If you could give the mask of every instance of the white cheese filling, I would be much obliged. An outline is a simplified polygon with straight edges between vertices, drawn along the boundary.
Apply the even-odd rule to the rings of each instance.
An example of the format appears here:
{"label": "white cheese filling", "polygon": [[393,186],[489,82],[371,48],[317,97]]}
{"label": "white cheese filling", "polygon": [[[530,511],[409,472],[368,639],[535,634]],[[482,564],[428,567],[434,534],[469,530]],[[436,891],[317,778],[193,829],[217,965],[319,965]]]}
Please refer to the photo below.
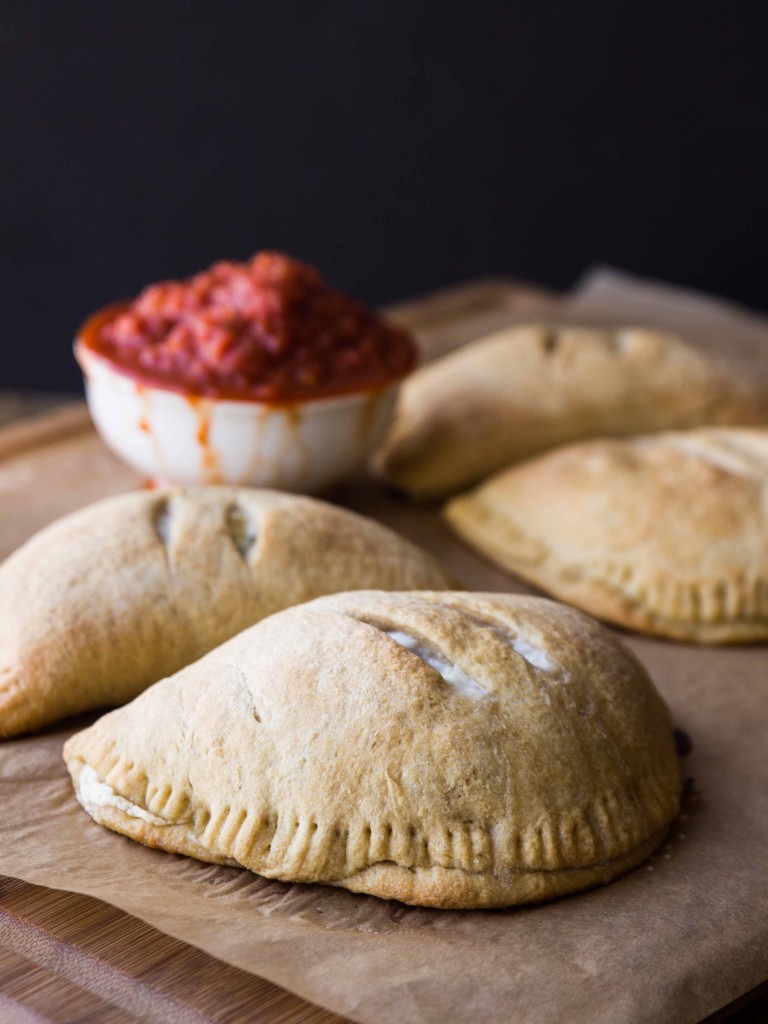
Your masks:
{"label": "white cheese filling", "polygon": [[[489,695],[489,691],[471,678],[458,666],[441,656],[439,652],[410,635],[400,630],[385,630],[386,635],[413,653],[437,671],[445,683],[463,696],[478,700]],[[498,628],[493,631],[531,666],[542,671],[559,674],[562,682],[568,682],[568,674],[562,672],[557,664],[543,648],[536,646],[516,633]],[[549,704],[548,694],[546,699]]]}
{"label": "white cheese filling", "polygon": [[533,645],[518,635],[509,635],[507,639],[513,649],[534,667],[550,672],[556,671],[558,667],[549,656],[546,651]]}
{"label": "white cheese filling", "polygon": [[487,626],[501,640],[508,645],[529,664],[533,667],[549,673],[558,673],[566,682],[568,677],[544,648],[534,645],[519,634],[514,632],[512,628],[490,623],[479,623]]}
{"label": "white cheese filling", "polygon": [[460,667],[444,659],[434,650],[424,646],[419,640],[399,630],[389,630],[385,633],[396,642],[413,653],[437,671],[445,682],[460,694],[471,699],[478,700],[488,696],[488,691],[464,673]]}
{"label": "white cheese filling", "polygon": [[93,811],[100,807],[111,806],[130,816],[143,820],[152,825],[168,825],[167,821],[150,813],[117,794],[108,784],[102,781],[92,767],[88,765],[84,765],[79,778],[78,797],[79,801],[87,812],[93,816]]}

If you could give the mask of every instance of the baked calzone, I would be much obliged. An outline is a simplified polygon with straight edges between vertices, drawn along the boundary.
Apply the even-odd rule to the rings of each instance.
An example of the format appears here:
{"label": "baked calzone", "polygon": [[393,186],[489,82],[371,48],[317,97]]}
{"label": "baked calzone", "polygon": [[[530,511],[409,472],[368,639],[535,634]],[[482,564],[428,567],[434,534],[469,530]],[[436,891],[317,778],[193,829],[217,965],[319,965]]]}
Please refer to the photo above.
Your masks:
{"label": "baked calzone", "polygon": [[438,564],[425,553],[386,528],[360,516],[316,500],[264,490],[205,488],[190,491],[132,493],[102,501],[56,522],[36,535],[0,566],[0,738],[38,728],[75,712],[123,703],[160,678],[182,667],[266,615],[325,593],[364,587],[385,589],[438,588],[450,586]]}
{"label": "baked calzone", "polygon": [[703,429],[622,440],[599,440],[569,446],[502,472],[472,492],[448,503],[445,516],[459,534],[500,564],[551,593],[598,616],[643,632],[703,643],[736,643],[768,640],[768,430]]}
{"label": "baked calzone", "polygon": [[243,866],[272,879],[325,883],[413,904],[449,908],[488,907],[543,900],[609,881],[652,854],[678,812],[681,782],[668,710],[640,663],[605,629],[579,612],[543,599],[508,595],[358,592],[323,598],[266,619],[67,741],[64,753],[80,802],[95,821],[150,846],[216,863]]}
{"label": "baked calzone", "polygon": [[768,397],[751,382],[671,334],[640,328],[607,329],[528,325],[509,328],[479,340],[414,373],[402,386],[394,425],[373,463],[374,471],[415,498],[439,498],[466,487],[508,465],[564,443],[600,435],[626,435],[709,424],[742,425],[768,423]]}

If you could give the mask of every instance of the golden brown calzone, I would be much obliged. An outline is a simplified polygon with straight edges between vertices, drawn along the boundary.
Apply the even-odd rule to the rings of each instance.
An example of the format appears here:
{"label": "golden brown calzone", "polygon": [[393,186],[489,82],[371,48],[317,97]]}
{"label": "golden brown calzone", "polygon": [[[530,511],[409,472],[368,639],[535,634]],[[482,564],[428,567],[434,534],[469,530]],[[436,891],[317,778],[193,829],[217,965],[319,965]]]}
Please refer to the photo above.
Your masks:
{"label": "golden brown calzone", "polygon": [[0,737],[36,729],[65,716],[91,708],[121,704],[158,679],[182,667],[260,618],[319,595],[361,587],[388,589],[441,588],[450,585],[435,560],[385,527],[352,513],[316,500],[264,490],[204,488],[163,493],[143,491],[105,500],[58,521],[35,536],[0,566]]}
{"label": "golden brown calzone", "polygon": [[444,513],[455,530],[471,544],[509,570],[593,614],[639,631],[702,643],[736,643],[768,640],[768,429],[704,428],[694,431],[658,434],[634,439],[589,441],[551,452],[496,475],[472,493],[452,499]]}
{"label": "golden brown calzone", "polygon": [[671,334],[640,328],[608,329],[528,325],[509,328],[479,340],[413,374],[402,386],[394,425],[373,463],[376,473],[415,498],[440,498],[478,481],[501,468],[561,444],[598,435],[626,435],[709,424],[742,425],[768,423],[768,397],[751,382]]}
{"label": "golden brown calzone", "polygon": [[638,661],[602,627],[579,612],[539,598],[488,594],[359,592],[328,597],[273,615],[70,739],[64,752],[81,804],[97,822],[147,845],[217,863],[241,865],[272,879],[330,884],[419,905],[460,908],[501,906],[550,898],[608,881],[639,863],[657,847],[678,811],[681,785],[668,710]]}

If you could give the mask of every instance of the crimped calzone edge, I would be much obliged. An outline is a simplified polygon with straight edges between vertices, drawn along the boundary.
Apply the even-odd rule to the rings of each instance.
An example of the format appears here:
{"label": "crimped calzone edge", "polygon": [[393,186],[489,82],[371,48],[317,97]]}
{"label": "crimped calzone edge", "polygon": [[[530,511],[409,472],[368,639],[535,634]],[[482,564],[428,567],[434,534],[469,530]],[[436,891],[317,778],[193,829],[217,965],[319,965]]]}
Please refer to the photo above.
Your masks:
{"label": "crimped calzone edge", "polygon": [[450,501],[443,514],[459,535],[508,570],[594,615],[642,632],[701,643],[748,643],[768,640],[768,429],[704,428],[623,440],[600,440],[569,446],[499,473],[474,491]]}
{"label": "crimped calzone edge", "polygon": [[661,841],[679,806],[680,778],[668,711],[639,663],[603,629],[582,614],[542,599],[503,595],[356,592],[321,599],[266,619],[67,742],[65,756],[81,803],[97,822],[151,846],[216,863],[235,864],[283,881],[320,882],[410,903],[439,907],[485,907],[543,900],[607,881],[645,859]]}

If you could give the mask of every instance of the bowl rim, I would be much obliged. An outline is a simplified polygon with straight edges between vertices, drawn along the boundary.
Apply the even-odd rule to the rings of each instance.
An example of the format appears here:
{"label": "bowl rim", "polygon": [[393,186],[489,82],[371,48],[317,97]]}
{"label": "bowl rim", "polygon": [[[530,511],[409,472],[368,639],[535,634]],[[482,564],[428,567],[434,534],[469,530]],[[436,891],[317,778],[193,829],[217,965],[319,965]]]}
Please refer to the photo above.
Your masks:
{"label": "bowl rim", "polygon": [[222,398],[179,388],[166,387],[153,382],[145,382],[137,375],[127,372],[115,362],[94,349],[78,336],[73,343],[74,356],[89,384],[88,373],[90,366],[95,365],[102,371],[104,376],[123,383],[130,382],[135,386],[137,393],[144,395],[152,393],[154,398],[162,402],[171,403],[180,400],[192,406],[207,405],[233,412],[246,414],[255,410],[271,413],[293,414],[298,409],[310,407],[318,412],[376,401],[398,388],[410,373],[392,380],[378,387],[372,387],[338,395],[323,396],[316,398],[300,398],[271,402],[246,398]]}

